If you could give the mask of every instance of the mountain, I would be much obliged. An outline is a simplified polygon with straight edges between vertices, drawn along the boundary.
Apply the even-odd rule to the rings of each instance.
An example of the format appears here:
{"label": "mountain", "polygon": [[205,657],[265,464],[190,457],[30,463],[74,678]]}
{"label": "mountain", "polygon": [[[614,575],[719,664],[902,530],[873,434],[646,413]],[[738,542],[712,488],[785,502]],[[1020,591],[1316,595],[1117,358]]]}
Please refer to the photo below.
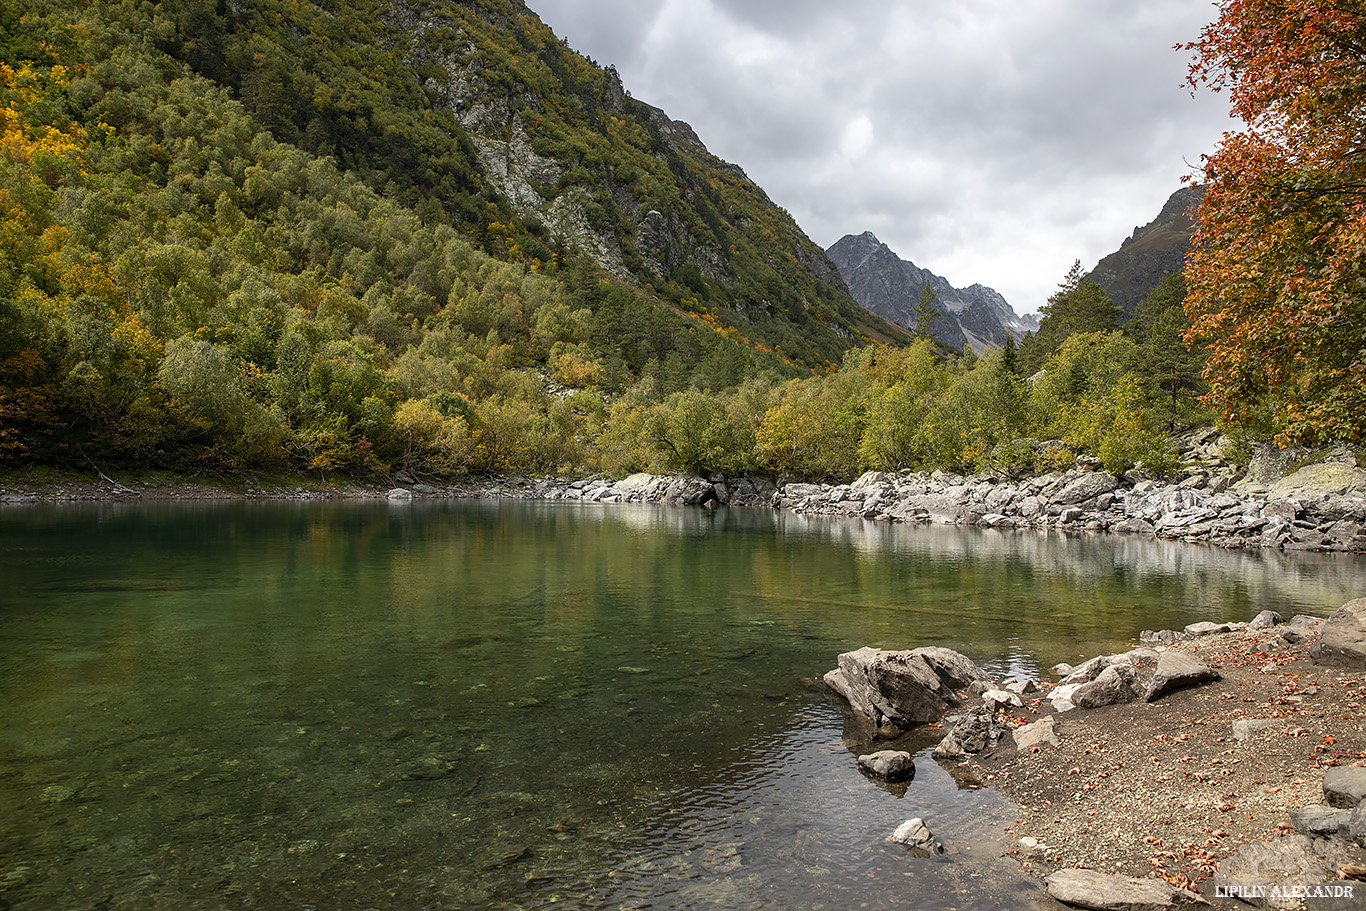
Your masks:
{"label": "mountain", "polygon": [[936,295],[934,303],[941,313],[929,326],[932,337],[959,351],[970,344],[978,353],[988,347],[1003,345],[1008,335],[1018,338],[1038,327],[1033,316],[1020,317],[997,291],[979,284],[960,289],[952,287],[947,280],[900,258],[870,231],[859,235],[847,235],[825,251],[843,277],[856,301],[869,311],[907,328],[916,326],[915,308],[922,290],[927,284]]}
{"label": "mountain", "polygon": [[280,139],[330,157],[411,205],[455,221],[464,233],[493,255],[542,264],[584,254],[609,274],[798,364],[820,368],[839,360],[844,349],[874,340],[897,340],[899,332],[859,308],[822,250],[736,166],[713,156],[690,126],[631,96],[612,67],[602,68],[572,50],[520,0],[476,0],[269,4],[162,0],[163,18],[178,26],[160,45],[201,75],[227,86],[252,114]]}
{"label": "mountain", "polygon": [[[756,421],[786,380],[829,373],[848,350],[909,335],[857,305],[827,255],[736,166],[712,156],[690,127],[631,97],[615,73],[577,54],[516,0],[336,0],[107,3],[31,0],[0,7],[0,438],[0,465],[143,466],[195,471],[279,468],[360,474],[400,467],[437,473],[530,473],[673,464],[693,471],[707,463],[682,441],[666,456],[638,454],[660,427],[713,428],[697,438],[753,439]],[[687,415],[670,423],[651,410],[677,402]]]}
{"label": "mountain", "polygon": [[1121,322],[1126,322],[1163,278],[1182,269],[1189,249],[1194,225],[1194,211],[1203,197],[1204,190],[1197,185],[1178,189],[1167,201],[1158,216],[1147,225],[1135,228],[1133,234],[1122,243],[1120,249],[1102,258],[1089,275],[1122,310]]}

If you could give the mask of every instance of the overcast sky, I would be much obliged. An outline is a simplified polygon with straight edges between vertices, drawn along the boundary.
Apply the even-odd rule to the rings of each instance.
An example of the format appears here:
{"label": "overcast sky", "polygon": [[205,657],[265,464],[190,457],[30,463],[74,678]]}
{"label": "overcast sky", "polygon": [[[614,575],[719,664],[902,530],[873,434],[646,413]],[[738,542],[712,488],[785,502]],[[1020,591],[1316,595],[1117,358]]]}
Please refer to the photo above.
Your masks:
{"label": "overcast sky", "polygon": [[824,248],[846,235],[871,230],[897,254],[948,279],[956,288],[979,282],[999,290],[1019,313],[1036,312],[1078,258],[1087,270],[1157,212],[1230,127],[1225,99],[1204,91],[1194,99],[1183,83],[1189,55],[1173,45],[1193,39],[1216,12],[1211,0],[697,0],[527,0],[529,6],[577,51],[618,70],[628,92],[691,124],[712,153],[739,165]]}

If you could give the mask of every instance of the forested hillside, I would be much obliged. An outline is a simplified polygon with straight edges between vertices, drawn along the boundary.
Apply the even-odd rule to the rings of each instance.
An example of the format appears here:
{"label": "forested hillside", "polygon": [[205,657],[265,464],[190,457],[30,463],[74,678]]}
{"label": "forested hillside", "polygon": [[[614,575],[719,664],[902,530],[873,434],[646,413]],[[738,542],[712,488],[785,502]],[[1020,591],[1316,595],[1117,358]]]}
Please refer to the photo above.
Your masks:
{"label": "forested hillside", "polygon": [[1110,467],[1164,469],[1171,457],[1164,433],[1198,419],[1202,354],[1185,349],[1180,278],[1164,283],[1121,333],[1105,293],[1077,274],[1067,276],[1025,347],[955,354],[918,341],[854,305],[828,258],[736,167],[713,158],[689,128],[629,96],[614,74],[573,53],[518,2],[487,0],[434,4],[0,2],[0,460],[4,465],[230,471],[273,469],[365,476],[403,468],[436,476],[506,472],[753,471],[814,478],[848,476],[865,469],[1035,470],[1090,452]]}

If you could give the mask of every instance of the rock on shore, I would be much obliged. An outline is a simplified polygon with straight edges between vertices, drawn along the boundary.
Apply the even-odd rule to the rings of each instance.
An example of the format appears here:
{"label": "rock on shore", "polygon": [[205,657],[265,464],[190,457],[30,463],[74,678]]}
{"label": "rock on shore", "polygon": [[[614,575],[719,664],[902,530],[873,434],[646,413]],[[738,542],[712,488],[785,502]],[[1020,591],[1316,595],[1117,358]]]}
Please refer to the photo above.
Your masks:
{"label": "rock on shore", "polygon": [[983,693],[994,687],[990,676],[962,654],[947,648],[931,647],[902,651],[889,651],[866,647],[838,656],[838,667],[824,675],[825,684],[847,701],[856,716],[871,724],[876,730],[889,733],[905,731],[916,725],[938,721],[949,709],[980,698]]}

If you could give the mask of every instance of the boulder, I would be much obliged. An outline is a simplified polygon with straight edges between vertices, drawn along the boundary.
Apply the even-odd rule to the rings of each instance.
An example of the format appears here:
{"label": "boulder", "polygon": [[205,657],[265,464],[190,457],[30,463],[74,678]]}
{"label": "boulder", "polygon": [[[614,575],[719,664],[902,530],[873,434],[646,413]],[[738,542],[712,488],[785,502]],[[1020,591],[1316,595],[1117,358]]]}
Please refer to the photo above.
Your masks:
{"label": "boulder", "polygon": [[1345,844],[1336,839],[1314,839],[1298,833],[1244,845],[1221,864],[1213,879],[1216,888],[1226,895],[1249,896],[1249,900],[1269,903],[1271,907],[1301,907],[1301,899],[1292,897],[1296,892],[1335,880],[1337,867],[1349,860]]}
{"label": "boulder", "polygon": [[1232,627],[1228,623],[1220,624],[1207,621],[1203,621],[1187,625],[1184,630],[1189,635],[1195,637],[1199,637],[1224,633],[1230,631]]}
{"label": "boulder", "polygon": [[1366,797],[1366,768],[1349,766],[1335,766],[1326,771],[1323,783],[1324,800],[1330,807],[1350,809],[1357,807]]}
{"label": "boulder", "polygon": [[1052,689],[1047,697],[1057,712],[1065,712],[1077,708],[1072,699],[1075,693],[1083,684],[1060,684]]}
{"label": "boulder", "polygon": [[1131,516],[1117,523],[1113,527],[1114,532],[1122,534],[1130,534],[1153,535],[1155,528],[1153,524],[1138,516]]}
{"label": "boulder", "polygon": [[1170,649],[1161,655],[1144,697],[1144,702],[1152,702],[1176,690],[1209,683],[1220,679],[1220,675],[1203,662],[1189,653],[1176,649]]}
{"label": "boulder", "polygon": [[990,712],[985,709],[980,709],[961,717],[932,753],[935,758],[948,759],[960,759],[970,754],[976,754],[995,746],[1010,733],[1008,728],[1004,725]]}
{"label": "boulder", "polygon": [[1120,481],[1115,477],[1105,472],[1090,472],[1069,483],[1051,499],[1054,504],[1064,506],[1080,504],[1106,493],[1111,493],[1120,487]]}
{"label": "boulder", "polygon": [[994,712],[1007,707],[1023,707],[1023,702],[1019,695],[1005,690],[994,689],[986,691],[982,695],[983,703],[988,711]]}
{"label": "boulder", "polygon": [[1056,746],[1061,743],[1055,729],[1055,720],[1053,716],[1048,715],[1036,722],[1016,728],[1011,731],[1017,750],[1023,752],[1046,744]]}
{"label": "boulder", "polygon": [[1359,598],[1345,604],[1330,616],[1322,626],[1320,638],[1309,650],[1315,663],[1357,670],[1366,670],[1366,598]]}
{"label": "boulder", "polygon": [[711,502],[718,502],[719,498],[713,485],[705,479],[698,477],[685,476],[671,479],[662,491],[661,502],[668,505],[701,506]]}
{"label": "boulder", "polygon": [[1346,828],[1348,836],[1353,843],[1359,847],[1366,847],[1366,802],[1362,802],[1346,816],[1348,816]]}
{"label": "boulder", "polygon": [[1285,623],[1284,618],[1277,612],[1273,610],[1262,610],[1248,625],[1248,629],[1252,630],[1269,628]]}
{"label": "boulder", "polygon": [[934,836],[922,819],[917,817],[908,820],[899,826],[887,840],[927,854],[943,854],[945,849]]}
{"label": "boulder", "polygon": [[1348,830],[1353,811],[1318,805],[1291,810],[1289,814],[1295,830],[1308,836],[1329,837]]}
{"label": "boulder", "polygon": [[824,680],[829,687],[848,701],[855,714],[868,719],[878,728],[890,727],[904,730],[916,725],[937,721],[949,709],[992,688],[989,675],[963,655],[946,648],[924,648],[907,651],[889,651],[865,647],[839,656],[837,669],[826,674]]}
{"label": "boulder", "polygon": [[883,750],[874,753],[857,756],[857,761],[859,768],[871,775],[889,781],[904,781],[914,777],[915,767],[912,756],[908,751]]}
{"label": "boulder", "polygon": [[1100,672],[1095,679],[1079,686],[1070,697],[1073,704],[1079,708],[1087,709],[1134,701],[1138,697],[1135,672],[1127,665],[1111,665]]}
{"label": "boulder", "polygon": [[1123,666],[1136,671],[1150,668],[1156,665],[1159,655],[1155,649],[1148,647],[1140,647],[1127,652],[1093,658],[1074,668],[1060,683],[1064,685],[1087,683],[1097,678],[1105,669],[1115,666]]}
{"label": "boulder", "polygon": [[1088,869],[1061,869],[1045,878],[1048,895],[1065,904],[1101,911],[1163,911],[1163,909],[1208,906],[1208,902],[1196,893],[1175,887],[1161,880],[1108,874]]}

